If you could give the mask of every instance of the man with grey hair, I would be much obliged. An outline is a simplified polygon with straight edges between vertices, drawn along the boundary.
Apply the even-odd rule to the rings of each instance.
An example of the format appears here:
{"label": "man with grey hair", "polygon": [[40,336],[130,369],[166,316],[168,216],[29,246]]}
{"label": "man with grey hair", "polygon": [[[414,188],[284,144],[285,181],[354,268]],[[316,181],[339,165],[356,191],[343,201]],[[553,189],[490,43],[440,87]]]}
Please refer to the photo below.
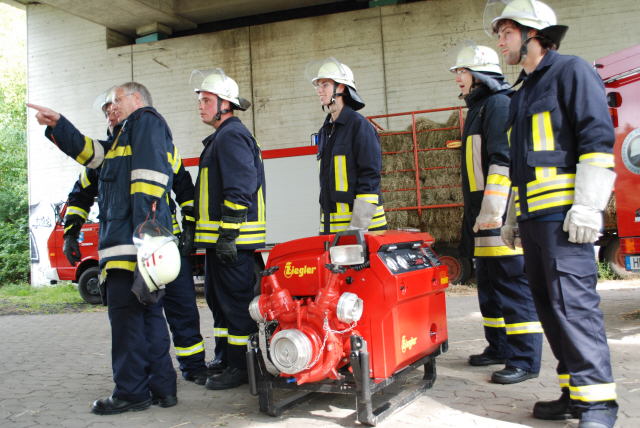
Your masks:
{"label": "man with grey hair", "polygon": [[92,412],[100,415],[121,413],[131,410],[144,410],[154,403],[166,408],[176,404],[176,374],[169,355],[169,335],[160,302],[143,306],[132,292],[133,277],[140,274],[136,266],[137,249],[132,240],[134,229],[148,218],[152,218],[166,229],[171,230],[171,214],[165,194],[171,190],[173,178],[172,166],[169,161],[174,152],[171,133],[165,120],[151,105],[151,96],[144,86],[135,82],[129,82],[115,88],[112,99],[114,108],[121,121],[113,130],[113,140],[106,142],[92,139],[81,134],[65,117],[50,109],[32,104],[27,105],[37,110],[36,118],[41,125],[47,125],[45,135],[66,154],[88,168],[100,168],[98,187],[98,201],[100,210],[99,253],[102,276],[105,281],[108,310],[112,331],[112,365],[115,388],[111,396],[93,402]]}

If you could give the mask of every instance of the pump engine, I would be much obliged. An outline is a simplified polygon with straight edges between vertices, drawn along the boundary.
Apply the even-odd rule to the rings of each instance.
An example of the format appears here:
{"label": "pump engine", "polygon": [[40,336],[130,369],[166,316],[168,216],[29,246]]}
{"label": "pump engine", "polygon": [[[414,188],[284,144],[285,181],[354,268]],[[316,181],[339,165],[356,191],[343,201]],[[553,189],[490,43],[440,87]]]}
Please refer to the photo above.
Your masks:
{"label": "pump engine", "polygon": [[[447,350],[446,306],[444,290],[448,286],[447,267],[441,264],[431,247],[433,240],[429,234],[403,231],[366,232],[350,231],[337,234],[305,238],[277,245],[271,251],[261,283],[261,294],[254,299],[249,307],[252,318],[258,323],[258,333],[250,339],[248,355],[251,392],[259,396],[261,410],[276,416],[311,392],[336,392],[356,395],[358,418],[362,423],[373,425],[433,385],[436,375],[434,357]],[[387,401],[375,410],[371,396],[407,373],[405,369],[424,366],[425,372],[422,384],[409,396],[396,401],[396,405]],[[276,402],[273,393],[275,389],[295,390],[296,396]]]}

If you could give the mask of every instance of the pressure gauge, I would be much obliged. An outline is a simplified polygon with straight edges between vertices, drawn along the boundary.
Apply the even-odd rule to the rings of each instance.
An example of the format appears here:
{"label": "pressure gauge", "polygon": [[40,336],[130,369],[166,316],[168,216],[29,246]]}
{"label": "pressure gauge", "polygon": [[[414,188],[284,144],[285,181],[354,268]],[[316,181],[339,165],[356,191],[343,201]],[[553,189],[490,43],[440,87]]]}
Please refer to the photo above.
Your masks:
{"label": "pressure gauge", "polygon": [[390,270],[391,269],[394,273],[395,272],[399,269],[398,265],[395,260],[391,257],[386,257],[385,260],[386,264]]}
{"label": "pressure gauge", "polygon": [[404,269],[409,269],[409,265],[406,259],[399,255],[397,255],[396,258],[396,260],[400,267],[401,267]]}

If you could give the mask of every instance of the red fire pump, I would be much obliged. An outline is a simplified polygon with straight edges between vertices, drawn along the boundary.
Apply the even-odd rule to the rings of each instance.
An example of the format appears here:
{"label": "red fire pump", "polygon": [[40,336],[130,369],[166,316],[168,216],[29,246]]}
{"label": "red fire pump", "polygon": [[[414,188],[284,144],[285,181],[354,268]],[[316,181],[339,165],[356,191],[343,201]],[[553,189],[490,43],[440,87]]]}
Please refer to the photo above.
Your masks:
{"label": "red fire pump", "polygon": [[[433,385],[436,378],[435,357],[449,348],[444,290],[448,285],[447,269],[431,249],[432,237],[426,233],[398,231],[370,232],[348,231],[333,235],[318,236],[296,240],[277,245],[272,249],[261,283],[261,293],[250,304],[251,317],[259,324],[258,333],[251,337],[247,354],[251,392],[259,397],[260,410],[273,416],[309,397],[312,392],[355,394],[358,420],[363,424],[374,425],[399,408],[407,404]],[[374,407],[374,400],[380,402],[378,393],[415,368],[424,366],[424,377],[414,389],[408,388],[390,398],[387,393],[382,403]],[[277,402],[275,398],[275,390],[287,390],[295,392]]]}

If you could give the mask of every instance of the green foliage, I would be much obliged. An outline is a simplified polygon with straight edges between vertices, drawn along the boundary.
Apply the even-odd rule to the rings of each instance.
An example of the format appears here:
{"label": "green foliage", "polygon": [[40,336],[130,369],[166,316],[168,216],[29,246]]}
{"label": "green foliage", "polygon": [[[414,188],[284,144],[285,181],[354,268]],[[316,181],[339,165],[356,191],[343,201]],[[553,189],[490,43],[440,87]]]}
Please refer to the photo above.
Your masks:
{"label": "green foliage", "polygon": [[26,283],[12,283],[0,288],[0,299],[9,300],[15,303],[42,304],[55,304],[82,303],[83,301],[74,285],[69,283],[64,283],[54,286],[33,287]]}
{"label": "green foliage", "polygon": [[602,280],[616,280],[621,279],[612,269],[608,262],[604,261],[602,262],[598,262],[598,278]]}
{"label": "green foliage", "polygon": [[69,283],[65,283],[54,286],[32,287],[28,283],[10,283],[0,288],[0,315],[49,314],[67,312],[90,311],[101,311],[103,307],[85,303],[80,296],[75,286]]}
{"label": "green foliage", "polygon": [[25,97],[26,89],[24,72],[17,70],[6,74],[0,82],[0,286],[6,282],[27,281],[30,267],[29,248],[28,215],[28,202],[26,140],[26,118]]}

